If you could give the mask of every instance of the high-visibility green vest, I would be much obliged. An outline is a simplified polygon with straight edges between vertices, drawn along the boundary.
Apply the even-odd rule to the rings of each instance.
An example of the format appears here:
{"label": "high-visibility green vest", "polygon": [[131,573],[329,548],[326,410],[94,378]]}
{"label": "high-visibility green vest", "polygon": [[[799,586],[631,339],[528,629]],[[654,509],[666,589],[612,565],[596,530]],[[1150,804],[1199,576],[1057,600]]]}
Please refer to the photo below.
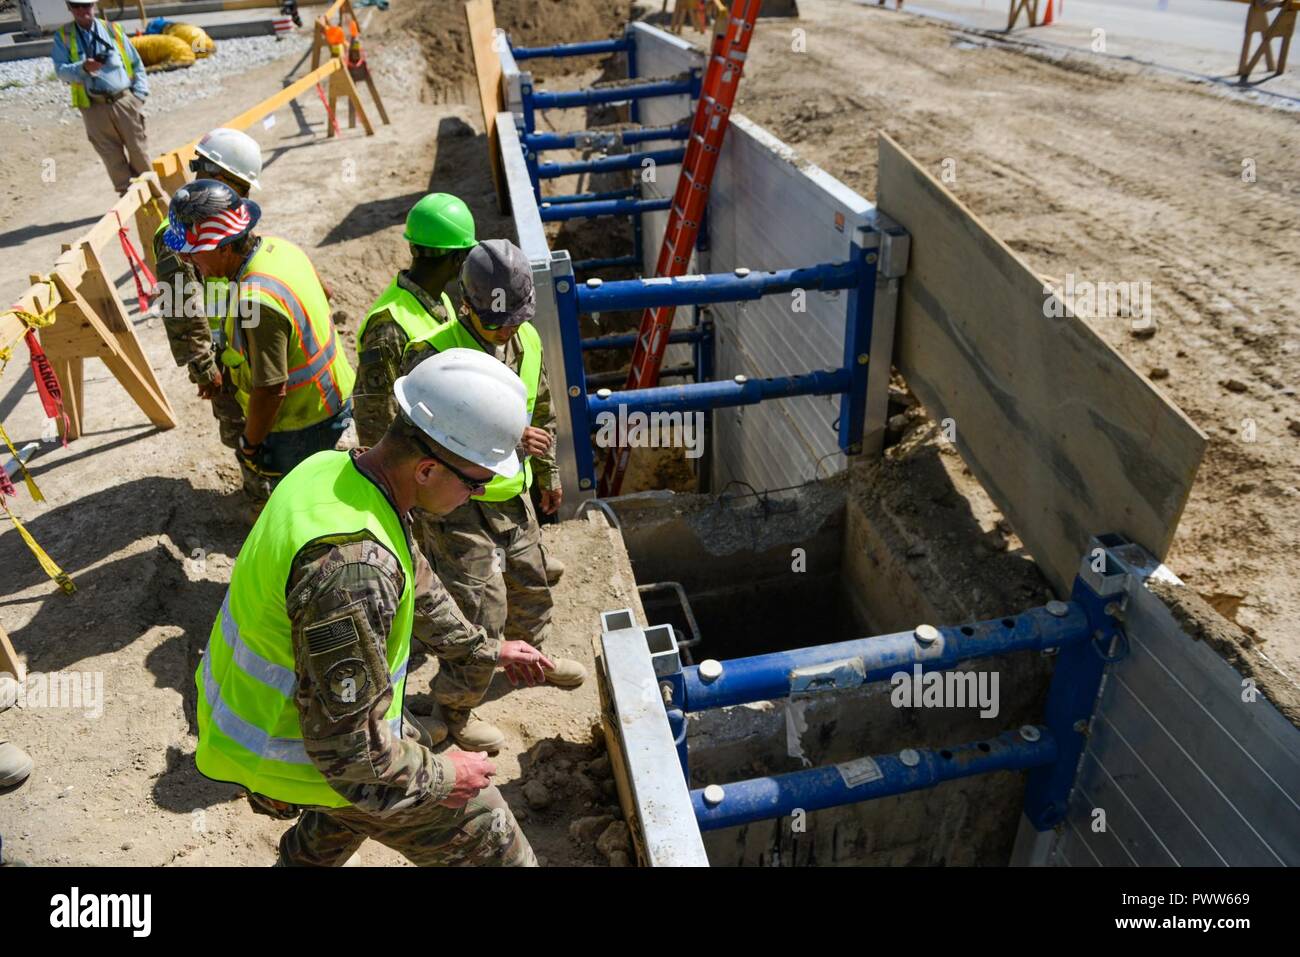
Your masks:
{"label": "high-visibility green vest", "polygon": [[[284,239],[265,237],[238,277],[238,301],[232,303],[224,325],[226,345],[221,357],[241,394],[249,394],[253,385],[244,324],[250,308],[261,303],[288,317],[295,333],[289,337],[287,393],[273,424],[271,432],[298,431],[335,416],[351,396],[356,375],[340,346],[331,319],[328,299],[311,262],[302,250]],[[246,398],[242,405],[247,413]]]}
{"label": "high-visibility green vest", "polygon": [[294,558],[306,544],[327,536],[365,531],[399,560],[404,579],[403,591],[386,640],[387,664],[394,695],[384,717],[399,737],[414,613],[413,562],[400,518],[380,488],[357,469],[348,452],[322,451],[308,458],[289,473],[275,489],[239,553],[223,605],[212,628],[204,659],[196,672],[199,741],[195,757],[198,770],[208,778],[236,783],[267,797],[292,803],[339,807],[349,803],[329,785],[306,753],[295,695],[297,687],[290,620],[285,605],[286,587]]}
{"label": "high-visibility green vest", "polygon": [[[106,29],[114,36],[121,56],[128,79],[133,79],[134,75],[133,61],[127,52],[127,42],[121,26],[116,23],[111,24],[105,19],[101,21]],[[70,62],[76,63],[79,58],[76,24],[66,24],[57,31],[61,40],[69,50]],[[71,83],[71,103],[76,109],[87,109],[90,105],[90,99],[83,83]]]}
{"label": "high-visibility green vest", "polygon": [[450,298],[445,291],[441,293],[441,304],[446,313],[441,317],[431,314],[417,297],[399,284],[395,276],[386,289],[371,307],[358,329],[356,343],[359,352],[372,317],[386,309],[406,335],[408,342],[423,339],[435,332],[442,322],[455,317],[456,311]]}
{"label": "high-visibility green vest", "polygon": [[[527,390],[527,409],[530,423],[536,400],[542,363],[542,345],[539,334],[530,322],[524,322],[518,328],[517,332],[523,352],[519,375]],[[531,457],[525,457],[523,469],[513,477],[496,476],[488,483],[483,494],[473,497],[477,500],[491,502],[506,501],[519,495],[532,486]],[[467,348],[485,351],[471,332],[455,317],[443,324],[424,340],[438,353],[454,348]]]}

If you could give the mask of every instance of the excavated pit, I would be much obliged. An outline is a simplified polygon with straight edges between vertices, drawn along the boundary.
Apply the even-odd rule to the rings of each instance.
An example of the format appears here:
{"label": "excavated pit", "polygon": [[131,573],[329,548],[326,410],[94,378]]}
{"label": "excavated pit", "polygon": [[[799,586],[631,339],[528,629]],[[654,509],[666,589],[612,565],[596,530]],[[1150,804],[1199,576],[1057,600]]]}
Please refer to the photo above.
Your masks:
{"label": "excavated pit", "polygon": [[[909,630],[920,623],[953,624],[1015,614],[1038,602],[1025,600],[1025,590],[1041,593],[1036,567],[1021,555],[998,555],[985,575],[973,577],[958,570],[982,549],[987,534],[976,520],[965,523],[941,515],[945,536],[941,555],[917,562],[913,542],[933,532],[933,510],[923,507],[929,487],[898,482],[900,470],[919,479],[927,456],[918,453],[901,462],[778,493],[732,497],[654,493],[622,497],[613,502],[639,586],[678,581],[688,596],[702,640],[687,651],[692,660],[727,659]],[[984,719],[977,708],[901,709],[891,704],[889,683],[789,700],[742,705],[689,715],[688,734],[692,788],[799,770],[886,753],[980,741],[1040,716],[1052,666],[1038,654],[988,658],[965,666],[998,675],[998,714]],[[709,860],[716,866],[1007,864],[1022,805],[1024,775],[1001,771],[895,797],[767,821],[704,833]],[[672,623],[684,638],[692,637],[680,601],[670,588],[641,594],[648,624]]]}

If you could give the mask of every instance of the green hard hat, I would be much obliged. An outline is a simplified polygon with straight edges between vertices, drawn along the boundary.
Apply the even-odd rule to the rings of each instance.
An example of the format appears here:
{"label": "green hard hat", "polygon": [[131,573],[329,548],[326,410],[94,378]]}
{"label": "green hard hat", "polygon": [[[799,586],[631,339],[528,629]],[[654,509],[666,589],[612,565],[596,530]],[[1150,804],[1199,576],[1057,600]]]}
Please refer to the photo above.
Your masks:
{"label": "green hard hat", "polygon": [[423,197],[412,207],[407,216],[404,237],[408,242],[419,246],[440,249],[468,249],[476,245],[474,220],[469,209],[463,201],[454,195],[443,193],[433,193]]}

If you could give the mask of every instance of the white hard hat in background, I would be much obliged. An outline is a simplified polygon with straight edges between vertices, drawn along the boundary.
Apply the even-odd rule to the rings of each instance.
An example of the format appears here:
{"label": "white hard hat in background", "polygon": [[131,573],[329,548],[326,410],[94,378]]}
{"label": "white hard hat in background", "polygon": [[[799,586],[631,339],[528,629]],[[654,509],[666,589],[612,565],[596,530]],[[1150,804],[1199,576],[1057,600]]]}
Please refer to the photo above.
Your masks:
{"label": "white hard hat in background", "polygon": [[407,375],[397,379],[393,388],[400,407],[408,418],[438,444],[462,458],[505,477],[513,477],[522,468],[515,450],[528,423],[526,390],[520,378],[503,362],[478,350],[458,348],[437,353],[420,363]]}
{"label": "white hard hat in background", "polygon": [[246,134],[237,130],[222,127],[213,129],[200,140],[196,147],[197,154],[229,173],[249,183],[252,187],[260,188],[259,178],[263,165],[261,150],[256,141]]}

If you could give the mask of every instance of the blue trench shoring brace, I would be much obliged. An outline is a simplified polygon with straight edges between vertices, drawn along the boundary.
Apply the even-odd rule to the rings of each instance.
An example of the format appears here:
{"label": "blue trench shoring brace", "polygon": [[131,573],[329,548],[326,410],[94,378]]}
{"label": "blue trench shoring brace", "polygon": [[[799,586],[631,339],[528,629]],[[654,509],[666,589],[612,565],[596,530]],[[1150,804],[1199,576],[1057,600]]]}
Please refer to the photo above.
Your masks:
{"label": "blue trench shoring brace", "polygon": [[1117,619],[1128,573],[1110,551],[1130,544],[1114,535],[1096,538],[1074,582],[1070,602],[1055,601],[1013,617],[937,629],[925,626],[906,632],[682,668],[659,677],[665,685],[665,710],[687,780],[686,712],[854,687],[889,679],[897,672],[911,673],[917,664],[925,672],[949,670],[966,661],[1017,652],[1056,653],[1056,663],[1042,723],[941,749],[909,749],[852,762],[861,776],[844,775],[841,764],[691,790],[691,801],[700,830],[712,830],[786,816],[798,809],[811,811],[925,789],[945,781],[1001,770],[1028,770],[1024,812],[1039,832],[1063,821],[1106,665],[1113,660],[1111,648],[1123,635]]}
{"label": "blue trench shoring brace", "polygon": [[[606,421],[622,423],[634,413],[705,411],[752,404],[770,399],[804,395],[841,395],[837,442],[844,454],[859,454],[863,437],[869,344],[871,340],[879,233],[867,227],[853,240],[848,261],[772,271],[737,270],[731,273],[605,282],[595,278],[577,286],[570,272],[556,271],[553,276],[561,335],[579,487],[585,491],[596,487],[596,470],[590,435]],[[796,290],[848,290],[843,363],[839,368],[764,379],[746,377],[617,392],[602,389],[595,395],[588,394],[583,352],[602,340],[582,340],[579,316],[613,310],[635,310],[663,306],[703,306],[715,303],[747,301]],[[696,368],[711,375],[713,350],[712,343],[696,342]]]}
{"label": "blue trench shoring brace", "polygon": [[[647,98],[684,95],[697,100],[704,80],[700,69],[692,70],[686,79],[639,79],[636,34],[629,23],[622,38],[568,43],[528,48],[511,46],[511,53],[516,62],[534,59],[622,53],[626,58],[628,84],[616,87],[596,87],[573,91],[535,91],[530,76],[525,73],[520,88],[523,114],[520,141],[536,200],[541,206],[544,222],[605,215],[630,215],[633,228],[634,252],[627,256],[594,258],[574,264],[576,268],[588,270],[619,266],[640,266],[642,261],[642,214],[667,208],[661,200],[642,201],[639,178],[633,188],[605,193],[542,198],[541,179],[586,172],[598,173],[641,168],[648,162],[669,165],[681,162],[685,148],[664,149],[564,163],[542,163],[539,154],[548,150],[582,148],[608,149],[664,140],[684,141],[689,137],[689,119],[670,126],[608,132],[538,133],[536,127],[537,110],[628,101],[631,122],[641,124],[640,102]],[[565,211],[554,211],[552,207],[566,203],[583,204]],[[605,205],[607,200],[628,200],[618,205]]]}

